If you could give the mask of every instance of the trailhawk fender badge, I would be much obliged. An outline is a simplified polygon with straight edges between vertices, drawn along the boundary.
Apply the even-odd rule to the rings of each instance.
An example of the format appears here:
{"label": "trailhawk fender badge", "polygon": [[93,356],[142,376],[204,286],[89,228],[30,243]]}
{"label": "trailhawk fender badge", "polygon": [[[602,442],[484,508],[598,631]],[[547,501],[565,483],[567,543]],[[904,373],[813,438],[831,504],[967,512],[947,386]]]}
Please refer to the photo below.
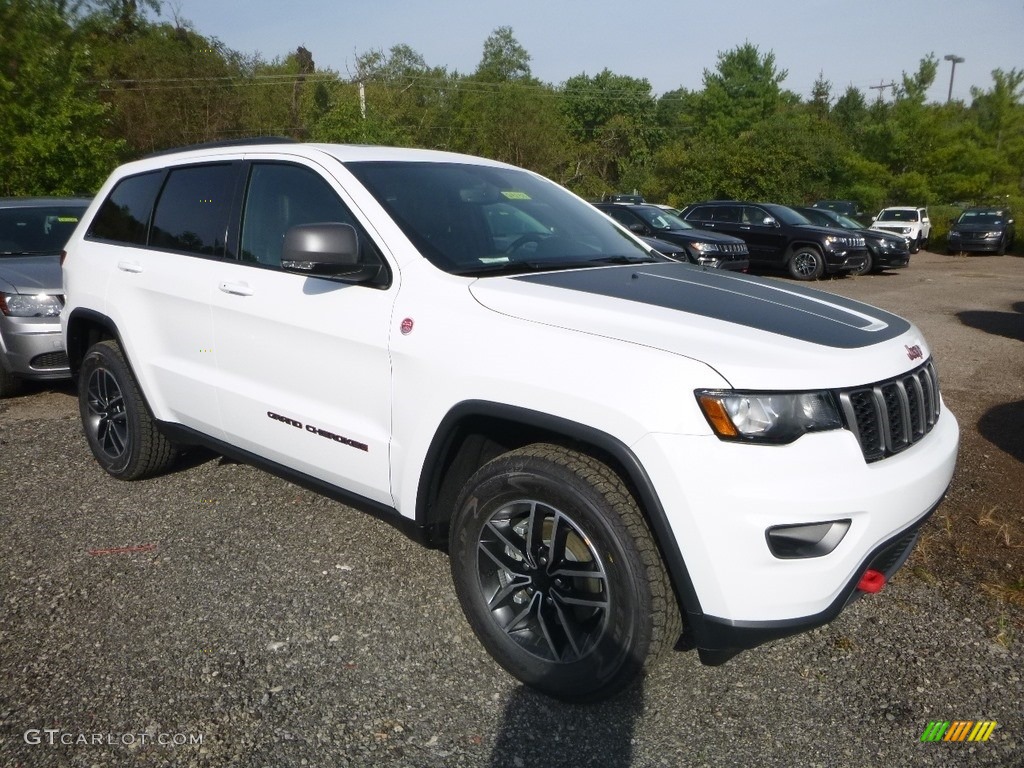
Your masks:
{"label": "trailhawk fender badge", "polygon": [[924,358],[922,349],[919,345],[915,345],[911,346],[905,345],[906,352],[908,357],[911,361]]}
{"label": "trailhawk fender badge", "polygon": [[412,331],[414,327],[414,323],[413,318],[408,318],[403,319],[400,326],[400,331],[402,335],[409,335]]}

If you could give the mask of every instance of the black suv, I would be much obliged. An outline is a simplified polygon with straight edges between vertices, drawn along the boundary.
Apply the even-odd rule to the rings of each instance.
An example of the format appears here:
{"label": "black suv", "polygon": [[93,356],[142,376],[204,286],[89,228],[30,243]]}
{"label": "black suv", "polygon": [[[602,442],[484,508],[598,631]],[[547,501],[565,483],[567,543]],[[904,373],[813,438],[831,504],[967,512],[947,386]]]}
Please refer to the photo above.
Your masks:
{"label": "black suv", "polygon": [[680,214],[681,218],[695,226],[738,237],[748,243],[751,267],[779,268],[786,269],[792,277],[801,280],[815,280],[826,274],[861,271],[869,256],[864,237],[856,234],[838,233],[835,229],[815,226],[804,216],[791,208],[775,204],[728,201],[707,201],[687,206]]}
{"label": "black suv", "polygon": [[[645,238],[653,238],[682,247],[685,251],[685,259],[691,263],[738,271],[746,271],[749,267],[749,248],[742,239],[717,232],[701,230],[657,206],[645,204],[641,205],[618,203],[596,203],[596,207],[633,232]],[[671,257],[676,255],[662,251]]]}
{"label": "black suv", "polygon": [[1014,220],[1010,211],[1006,208],[988,207],[974,207],[966,210],[954,221],[948,234],[947,249],[948,253],[961,252],[990,252],[1002,255],[1012,246],[1015,238]]}
{"label": "black suv", "polygon": [[832,210],[815,207],[801,208],[794,209],[804,215],[815,225],[838,228],[853,232],[864,237],[868,253],[868,259],[863,268],[853,273],[859,275],[890,269],[908,267],[910,258],[910,247],[904,237],[887,232],[866,228],[863,224],[848,216],[843,215]]}

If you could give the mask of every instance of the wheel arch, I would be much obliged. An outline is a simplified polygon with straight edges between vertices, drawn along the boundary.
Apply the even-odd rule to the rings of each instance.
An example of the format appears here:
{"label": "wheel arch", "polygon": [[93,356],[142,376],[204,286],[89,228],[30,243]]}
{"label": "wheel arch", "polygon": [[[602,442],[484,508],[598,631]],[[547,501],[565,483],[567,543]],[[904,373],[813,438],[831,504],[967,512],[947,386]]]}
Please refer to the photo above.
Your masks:
{"label": "wheel arch", "polygon": [[109,340],[117,341],[124,351],[124,347],[115,323],[111,318],[96,311],[83,308],[73,310],[67,322],[65,342],[72,377],[76,376],[82,361],[91,346],[100,341]]}
{"label": "wheel arch", "polygon": [[445,539],[457,495],[470,476],[483,464],[501,454],[531,443],[550,442],[588,453],[606,464],[621,477],[634,496],[652,534],[672,583],[676,599],[688,631],[702,627],[700,604],[664,508],[644,467],[630,448],[617,438],[593,427],[546,413],[495,402],[472,400],[456,404],[442,420],[426,453],[417,491],[416,521],[421,528],[433,531],[434,540]]}

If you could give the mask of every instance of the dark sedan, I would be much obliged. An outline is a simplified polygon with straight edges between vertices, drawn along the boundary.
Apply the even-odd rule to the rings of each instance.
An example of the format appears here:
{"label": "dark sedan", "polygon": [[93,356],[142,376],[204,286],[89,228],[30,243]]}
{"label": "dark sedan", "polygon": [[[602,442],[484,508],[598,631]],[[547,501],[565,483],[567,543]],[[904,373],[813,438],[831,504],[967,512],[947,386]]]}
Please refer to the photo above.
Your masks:
{"label": "dark sedan", "polygon": [[1014,220],[1009,210],[995,207],[978,207],[967,209],[952,223],[947,242],[948,253],[961,252],[985,252],[1003,254],[1012,247],[1015,237],[1015,229]]}
{"label": "dark sedan", "polygon": [[868,259],[862,267],[850,274],[861,275],[882,270],[908,267],[910,258],[910,248],[905,238],[895,234],[867,228],[854,219],[831,210],[817,207],[802,207],[796,209],[810,220],[814,225],[832,227],[855,231],[864,237],[868,253]]}
{"label": "dark sedan", "polygon": [[[652,238],[674,244],[685,250],[686,260],[692,263],[712,267],[745,272],[749,267],[749,253],[747,245],[742,239],[720,233],[698,229],[656,205],[645,204],[641,205],[614,203],[597,203],[595,206],[634,233],[644,238]],[[675,254],[665,254],[675,258]]]}

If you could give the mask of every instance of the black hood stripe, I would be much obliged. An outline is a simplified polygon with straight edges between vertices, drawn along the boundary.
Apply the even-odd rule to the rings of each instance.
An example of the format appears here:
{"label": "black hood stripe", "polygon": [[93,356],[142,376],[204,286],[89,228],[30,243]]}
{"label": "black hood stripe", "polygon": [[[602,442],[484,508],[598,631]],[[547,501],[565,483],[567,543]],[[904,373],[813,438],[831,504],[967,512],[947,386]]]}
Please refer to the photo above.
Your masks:
{"label": "black hood stripe", "polygon": [[861,348],[898,337],[911,328],[908,322],[892,314],[843,297],[798,286],[790,286],[754,277],[703,269],[684,264],[653,264],[640,267],[626,266],[555,272],[512,278],[517,280],[634,301],[741,325],[820,345],[838,348]]}

